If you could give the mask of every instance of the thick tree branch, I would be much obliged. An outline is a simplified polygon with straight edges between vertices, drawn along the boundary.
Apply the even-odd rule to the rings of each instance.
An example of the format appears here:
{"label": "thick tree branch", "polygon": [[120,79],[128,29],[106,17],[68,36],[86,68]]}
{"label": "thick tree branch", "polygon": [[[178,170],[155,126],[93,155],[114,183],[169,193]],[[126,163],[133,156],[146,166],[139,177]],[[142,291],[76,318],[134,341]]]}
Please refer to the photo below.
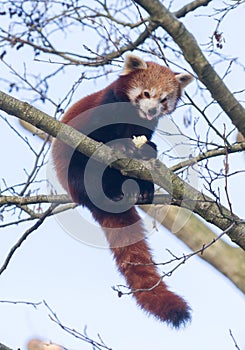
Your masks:
{"label": "thick tree branch", "polygon": [[188,210],[174,206],[163,205],[165,206],[156,206],[154,211],[149,211],[145,206],[141,206],[141,209],[145,211],[164,226],[183,242],[194,252],[199,250],[206,244],[215,240],[215,244],[210,245],[208,249],[203,250],[198,255],[213,266],[235,284],[241,291],[245,293],[245,265],[244,252],[241,248],[233,247],[226,243],[221,239],[217,240],[217,236],[212,231],[209,227]]}
{"label": "thick tree branch", "polygon": [[71,198],[70,200],[69,196],[64,194],[65,195],[47,195],[25,196],[24,197],[18,196],[0,196],[0,206],[5,205],[25,205],[41,203],[53,203],[64,204],[71,203]]}
{"label": "thick tree branch", "polygon": [[211,93],[213,98],[218,102],[221,107],[229,117],[238,130],[245,136],[245,111],[241,104],[238,102],[207,60],[198,45],[195,38],[177,18],[167,10],[167,8],[158,0],[154,0],[150,1],[146,0],[135,0],[136,3],[146,10],[151,17],[151,21],[158,23],[174,40],[181,49],[186,60],[189,63],[200,80],[208,89]]}
{"label": "thick tree branch", "polygon": [[12,350],[12,349],[8,347],[1,343],[0,344],[0,350]]}
{"label": "thick tree branch", "polygon": [[[125,156],[119,152],[115,152],[109,147],[95,141],[80,133],[68,125],[63,124],[44,113],[31,106],[27,102],[22,102],[0,91],[0,109],[8,113],[26,121],[36,126],[42,130],[55,137],[88,156],[93,156],[94,159],[106,164],[110,164],[125,175],[152,181],[156,184],[160,186],[170,194],[172,194],[174,201],[181,202],[181,206],[192,209],[207,221],[215,225],[224,231],[231,225],[231,221],[237,223],[229,233],[229,238],[240,246],[245,250],[245,222],[208,196],[201,193],[185,182],[172,172],[162,163],[158,160],[142,161],[140,162],[134,159],[125,159]],[[116,155],[118,160],[114,161]]]}
{"label": "thick tree branch", "polygon": [[241,142],[233,145],[228,146],[230,147],[219,148],[207,151],[208,152],[201,153],[197,156],[181,162],[175,165],[170,168],[172,171],[176,171],[193,165],[197,163],[202,161],[202,160],[210,158],[237,152],[241,152],[245,150],[245,140]]}
{"label": "thick tree branch", "polygon": [[189,3],[190,4],[185,5],[180,9],[178,11],[174,12],[174,15],[178,18],[184,17],[185,16],[189,13],[196,10],[198,8],[203,6],[207,6],[212,0],[195,0]]}

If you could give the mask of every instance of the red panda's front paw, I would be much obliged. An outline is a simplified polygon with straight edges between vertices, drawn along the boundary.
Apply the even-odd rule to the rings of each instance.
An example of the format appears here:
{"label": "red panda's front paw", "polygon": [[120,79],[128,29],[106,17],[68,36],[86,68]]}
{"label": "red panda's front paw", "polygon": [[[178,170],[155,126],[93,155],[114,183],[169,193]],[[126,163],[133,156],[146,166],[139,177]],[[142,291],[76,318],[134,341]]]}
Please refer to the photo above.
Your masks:
{"label": "red panda's front paw", "polygon": [[144,160],[156,159],[157,157],[157,153],[156,146],[153,142],[149,141],[146,142],[138,151],[138,156],[137,158]]}
{"label": "red panda's front paw", "polygon": [[152,182],[142,180],[138,180],[138,183],[140,188],[140,192],[138,196],[138,203],[141,204],[148,204],[152,203],[154,195],[154,186]]}
{"label": "red panda's front paw", "polygon": [[113,149],[113,150],[118,151],[124,154],[126,158],[127,157],[133,157],[133,156],[137,150],[133,142],[129,139],[122,139],[124,140],[120,140],[120,142],[115,142],[109,146]]}
{"label": "red panda's front paw", "polygon": [[138,201],[139,204],[150,204],[152,202],[154,194],[152,191],[147,191],[147,190],[139,194]]}

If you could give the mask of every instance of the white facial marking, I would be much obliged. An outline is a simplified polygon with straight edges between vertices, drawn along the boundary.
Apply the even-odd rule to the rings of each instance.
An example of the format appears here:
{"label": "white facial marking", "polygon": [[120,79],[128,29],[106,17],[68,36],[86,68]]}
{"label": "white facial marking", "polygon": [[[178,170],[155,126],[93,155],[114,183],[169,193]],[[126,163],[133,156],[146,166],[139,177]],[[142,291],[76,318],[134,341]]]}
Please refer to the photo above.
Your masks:
{"label": "white facial marking", "polygon": [[175,108],[177,96],[174,92],[169,94],[165,91],[157,93],[158,92],[156,88],[151,88],[150,90],[144,89],[141,87],[134,87],[128,91],[128,96],[132,104],[136,106],[138,109],[139,116],[144,119],[152,120],[153,119],[172,112]]}
{"label": "white facial marking", "polygon": [[131,89],[128,91],[128,96],[131,102],[134,103],[139,95],[142,93],[142,88],[140,87],[136,87]]}
{"label": "white facial marking", "polygon": [[150,90],[150,94],[151,96],[155,96],[156,92],[156,89],[155,88],[151,88]]}

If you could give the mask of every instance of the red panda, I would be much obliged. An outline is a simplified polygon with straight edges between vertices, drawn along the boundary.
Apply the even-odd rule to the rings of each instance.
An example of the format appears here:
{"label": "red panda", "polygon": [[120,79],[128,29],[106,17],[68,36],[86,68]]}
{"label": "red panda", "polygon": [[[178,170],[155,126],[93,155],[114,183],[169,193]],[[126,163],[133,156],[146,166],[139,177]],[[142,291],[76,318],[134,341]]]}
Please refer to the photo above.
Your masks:
{"label": "red panda", "polygon": [[[136,200],[140,198],[141,202],[153,200],[154,188],[153,182],[137,179],[132,180],[111,167],[102,165],[97,161],[89,158],[56,139],[53,144],[52,153],[57,176],[61,184],[75,202],[86,206],[91,212],[94,218],[101,226],[106,236],[118,268],[123,275],[139,306],[148,313],[176,328],[190,320],[190,309],[187,303],[179,296],[170,291],[162,280],[154,265],[150,250],[145,239],[145,235],[141,220],[134,206],[127,201],[128,197],[134,196]],[[108,144],[116,150],[123,151],[126,158],[146,159],[157,158],[157,146],[150,140],[157,126],[158,119],[174,110],[184,87],[192,81],[193,77],[186,73],[176,74],[168,68],[153,62],[147,62],[136,56],[131,54],[126,57],[124,68],[118,79],[105,88],[80,100],[69,109],[62,118],[62,122],[68,124],[97,141]],[[142,135],[146,136],[147,142],[141,147],[136,147],[132,139]]]}

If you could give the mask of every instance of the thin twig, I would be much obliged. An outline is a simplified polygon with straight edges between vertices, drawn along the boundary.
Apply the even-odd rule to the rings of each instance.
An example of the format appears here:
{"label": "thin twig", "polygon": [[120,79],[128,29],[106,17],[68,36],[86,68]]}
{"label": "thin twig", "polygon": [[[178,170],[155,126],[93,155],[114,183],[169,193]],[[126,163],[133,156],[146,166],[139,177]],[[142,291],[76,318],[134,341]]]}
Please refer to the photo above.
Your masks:
{"label": "thin twig", "polygon": [[238,346],[236,341],[230,328],[229,331],[229,332],[234,344],[236,349],[240,350],[240,347]]}
{"label": "thin twig", "polygon": [[140,292],[147,292],[151,291],[157,287],[161,282],[164,277],[170,277],[173,273],[176,270],[183,264],[192,257],[198,254],[202,255],[204,251],[220,239],[221,239],[222,236],[226,234],[232,229],[235,224],[235,222],[233,222],[227,229],[222,232],[215,238],[207,244],[203,244],[203,246],[197,250],[189,254],[178,257],[174,256],[174,258],[167,262],[163,263],[154,263],[154,262],[146,264],[130,262],[123,262],[126,264],[136,266],[142,265],[146,266],[153,265],[165,265],[171,263],[175,261],[180,261],[175,267],[168,272],[163,274],[155,284],[148,288],[141,288],[133,290],[131,290],[128,292],[123,292],[117,287],[123,287],[128,289],[128,287],[120,285],[116,287],[112,287],[113,290],[117,292],[119,297],[123,295],[128,295]]}
{"label": "thin twig", "polygon": [[33,306],[36,310],[38,306],[42,304],[42,300],[41,302],[37,302],[21,301],[16,301],[4,300],[0,300],[0,303],[11,304],[17,305],[18,304],[24,304],[29,306]]}
{"label": "thin twig", "polygon": [[16,251],[22,244],[32,232],[39,228],[46,218],[51,214],[53,210],[57,205],[56,203],[55,205],[51,205],[44,213],[40,219],[30,228],[28,229],[14,245],[10,250],[1,268],[0,269],[0,276],[3,272],[7,267],[14,254]]}
{"label": "thin twig", "polygon": [[86,332],[86,328],[85,327],[84,333],[79,332],[74,329],[64,325],[60,320],[57,315],[51,308],[47,303],[45,300],[43,302],[46,307],[50,312],[50,316],[49,314],[50,319],[65,331],[69,334],[70,334],[76,338],[81,340],[92,345],[94,350],[95,349],[102,350],[100,349],[112,350],[112,348],[105,345],[104,341],[101,341],[101,336],[99,336],[99,338],[101,342],[100,343],[94,340],[87,336]]}

